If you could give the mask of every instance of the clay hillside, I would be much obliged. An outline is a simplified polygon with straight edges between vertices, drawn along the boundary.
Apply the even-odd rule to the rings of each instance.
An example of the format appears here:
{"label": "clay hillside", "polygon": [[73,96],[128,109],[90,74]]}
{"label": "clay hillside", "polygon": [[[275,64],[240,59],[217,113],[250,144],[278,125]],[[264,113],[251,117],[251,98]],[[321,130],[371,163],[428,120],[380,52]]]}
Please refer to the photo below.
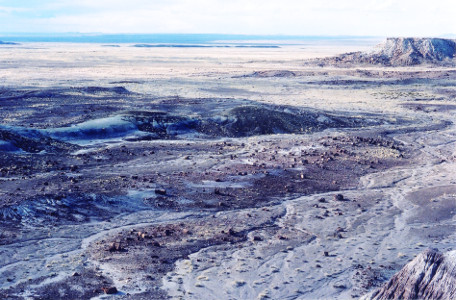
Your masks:
{"label": "clay hillside", "polygon": [[434,249],[428,249],[419,255],[409,263],[400,271],[387,283],[381,288],[365,299],[375,300],[396,299],[456,299],[456,251],[451,251],[444,254]]}
{"label": "clay hillside", "polygon": [[388,66],[410,66],[423,64],[454,65],[455,61],[454,58],[456,54],[456,40],[436,38],[388,38],[385,42],[376,46],[371,52],[355,52],[342,54],[338,56],[326,58],[318,60],[319,65],[341,65],[368,64]]}

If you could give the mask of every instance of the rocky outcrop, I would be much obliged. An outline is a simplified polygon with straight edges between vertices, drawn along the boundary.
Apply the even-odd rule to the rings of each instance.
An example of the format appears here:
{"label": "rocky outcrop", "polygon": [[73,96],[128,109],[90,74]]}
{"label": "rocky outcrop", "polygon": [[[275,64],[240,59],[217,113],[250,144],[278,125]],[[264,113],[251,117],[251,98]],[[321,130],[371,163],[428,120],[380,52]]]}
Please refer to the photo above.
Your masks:
{"label": "rocky outcrop", "polygon": [[423,64],[427,64],[450,65],[454,64],[454,58],[456,54],[456,40],[436,38],[388,38],[385,42],[377,46],[371,52],[357,52],[347,53],[334,57],[327,58],[320,60],[320,64],[327,65],[341,65],[364,64],[369,64],[389,66],[409,66]]}
{"label": "rocky outcrop", "polygon": [[444,254],[435,249],[429,249],[420,254],[395,275],[381,288],[365,299],[377,300],[392,299],[456,299],[456,250]]}

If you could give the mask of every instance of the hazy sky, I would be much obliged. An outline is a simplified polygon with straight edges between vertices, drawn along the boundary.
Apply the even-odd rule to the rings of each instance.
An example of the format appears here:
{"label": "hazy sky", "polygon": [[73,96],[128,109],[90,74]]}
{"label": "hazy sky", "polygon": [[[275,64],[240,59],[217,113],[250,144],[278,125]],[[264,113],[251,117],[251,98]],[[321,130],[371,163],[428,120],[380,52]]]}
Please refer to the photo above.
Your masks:
{"label": "hazy sky", "polygon": [[423,36],[456,34],[456,0],[273,0],[0,0],[0,32],[78,32],[91,33],[95,32],[108,33],[228,33],[251,34],[327,35]]}

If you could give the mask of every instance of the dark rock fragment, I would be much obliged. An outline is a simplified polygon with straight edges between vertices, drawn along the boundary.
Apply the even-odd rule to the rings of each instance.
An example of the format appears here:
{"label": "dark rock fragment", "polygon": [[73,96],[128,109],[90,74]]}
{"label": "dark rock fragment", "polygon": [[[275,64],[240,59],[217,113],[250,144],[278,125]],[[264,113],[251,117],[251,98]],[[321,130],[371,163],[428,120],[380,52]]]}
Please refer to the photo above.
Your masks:
{"label": "dark rock fragment", "polygon": [[345,199],[343,195],[341,194],[338,194],[334,195],[334,200],[339,201],[344,201]]}
{"label": "dark rock fragment", "polygon": [[167,193],[165,189],[161,188],[157,188],[156,190],[155,188],[155,193],[159,195],[166,195]]}
{"label": "dark rock fragment", "polygon": [[120,243],[114,242],[116,243],[111,243],[113,244],[109,247],[108,251],[111,252],[115,252],[122,251],[124,250],[121,245]]}
{"label": "dark rock fragment", "polygon": [[103,287],[102,289],[105,294],[117,294],[118,292],[117,288],[115,287]]}

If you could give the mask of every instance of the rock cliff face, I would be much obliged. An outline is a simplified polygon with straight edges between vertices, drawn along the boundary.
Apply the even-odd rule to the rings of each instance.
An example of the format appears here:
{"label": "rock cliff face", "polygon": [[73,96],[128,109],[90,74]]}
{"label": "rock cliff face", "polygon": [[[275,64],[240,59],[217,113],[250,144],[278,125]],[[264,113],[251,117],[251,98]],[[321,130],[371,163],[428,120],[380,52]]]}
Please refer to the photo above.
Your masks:
{"label": "rock cliff face", "polygon": [[375,64],[387,66],[409,66],[423,64],[454,64],[454,58],[456,55],[456,40],[435,38],[388,38],[385,42],[377,46],[371,52],[358,52],[348,53],[335,57],[327,58],[322,60],[322,64]]}
{"label": "rock cliff face", "polygon": [[456,51],[456,44],[454,40],[434,38],[388,38],[386,42],[381,46],[377,55],[384,57],[393,65],[411,65],[420,64],[426,62],[440,62],[454,58]]}
{"label": "rock cliff face", "polygon": [[373,300],[396,299],[456,299],[456,251],[448,252],[444,254],[435,249],[428,249],[419,255],[404,267],[404,268],[391,278],[391,280],[382,287],[367,298]]}

